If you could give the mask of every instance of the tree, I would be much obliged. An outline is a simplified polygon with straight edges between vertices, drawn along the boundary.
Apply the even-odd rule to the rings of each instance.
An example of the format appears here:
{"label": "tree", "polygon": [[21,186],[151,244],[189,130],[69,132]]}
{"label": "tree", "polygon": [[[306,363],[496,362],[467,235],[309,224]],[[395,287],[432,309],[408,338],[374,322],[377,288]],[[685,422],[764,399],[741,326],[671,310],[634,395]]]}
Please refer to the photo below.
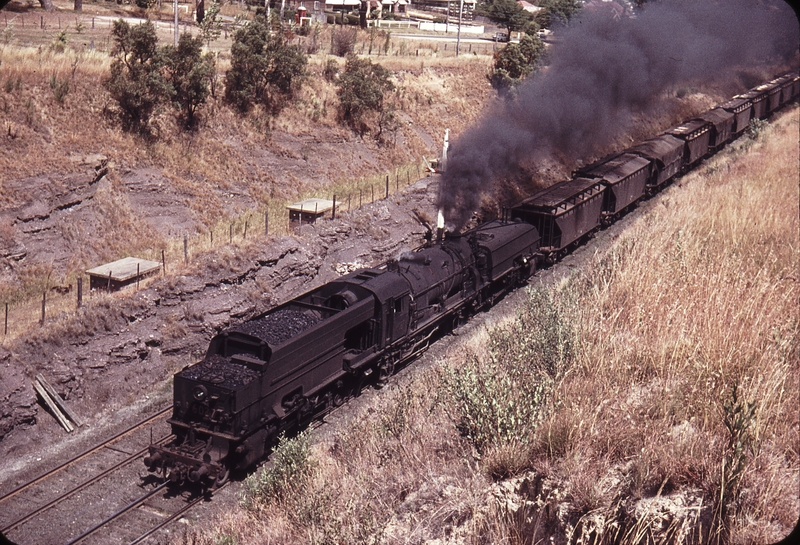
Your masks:
{"label": "tree", "polygon": [[164,54],[167,80],[171,85],[173,91],[172,98],[173,104],[179,111],[186,128],[191,128],[195,126],[197,108],[205,102],[209,95],[209,81],[215,70],[215,61],[212,53],[202,54],[202,37],[193,38],[190,33],[185,33],[180,36],[178,47],[168,46],[164,47]]}
{"label": "tree", "polygon": [[[219,15],[220,10],[220,6],[218,2],[214,0],[199,24],[201,29],[200,31],[207,48],[213,40],[218,39],[222,32],[222,19]],[[200,19],[199,14],[197,19]]]}
{"label": "tree", "polygon": [[338,78],[337,85],[339,87],[340,115],[345,122],[363,135],[367,128],[364,118],[368,112],[378,113],[379,134],[385,121],[381,116],[385,111],[385,94],[395,89],[390,79],[391,72],[379,64],[374,64],[368,59],[361,59],[354,55],[349,55],[346,61],[345,68]]}
{"label": "tree", "polygon": [[231,51],[231,68],[226,74],[226,100],[239,109],[242,113],[246,112],[255,104],[261,104],[269,111],[278,112],[286,100],[292,96],[299,82],[306,72],[307,57],[299,47],[288,45],[282,33],[271,34],[263,18],[258,17],[236,31]]}
{"label": "tree", "polygon": [[39,0],[40,4],[42,8],[49,12],[51,12],[55,10],[54,4],[53,4],[52,0]]}
{"label": "tree", "polygon": [[521,38],[519,44],[510,43],[495,55],[494,69],[489,78],[494,88],[503,91],[511,88],[520,82],[532,72],[541,59],[545,47],[537,35],[526,35]]}
{"label": "tree", "polygon": [[533,16],[522,8],[515,0],[486,0],[479,6],[479,12],[486,16],[499,25],[507,29],[509,36],[511,32],[520,30],[531,20]]}
{"label": "tree", "polygon": [[171,86],[161,73],[164,66],[163,54],[157,46],[157,38],[155,28],[150,20],[133,27],[122,19],[114,21],[112,33],[114,44],[111,54],[114,59],[111,64],[110,76],[105,82],[105,86],[119,107],[121,120],[125,129],[141,133],[147,133],[150,119],[159,104],[173,93]]}
{"label": "tree", "polygon": [[540,0],[539,6],[543,9],[536,13],[535,18],[536,22],[543,28],[548,28],[554,23],[559,22],[566,24],[582,7],[580,0]]}

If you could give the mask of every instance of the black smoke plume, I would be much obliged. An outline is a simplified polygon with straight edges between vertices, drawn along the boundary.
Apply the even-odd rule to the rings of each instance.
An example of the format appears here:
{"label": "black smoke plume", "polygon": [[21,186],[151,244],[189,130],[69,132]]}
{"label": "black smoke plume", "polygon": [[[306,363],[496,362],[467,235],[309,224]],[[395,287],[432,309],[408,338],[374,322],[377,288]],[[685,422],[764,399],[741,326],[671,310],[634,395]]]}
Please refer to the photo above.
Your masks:
{"label": "black smoke plume", "polygon": [[646,114],[664,90],[700,78],[711,78],[742,67],[787,60],[797,53],[800,42],[797,17],[787,4],[778,0],[662,0],[650,3],[634,17],[617,20],[583,10],[581,16],[556,33],[558,40],[551,48],[549,65],[522,84],[513,98],[494,102],[479,122],[457,138],[450,150],[447,167],[440,186],[438,202],[449,225],[459,229],[479,207],[481,199],[498,181],[512,179],[540,160],[556,157],[577,159],[584,157],[630,128],[634,114]]}

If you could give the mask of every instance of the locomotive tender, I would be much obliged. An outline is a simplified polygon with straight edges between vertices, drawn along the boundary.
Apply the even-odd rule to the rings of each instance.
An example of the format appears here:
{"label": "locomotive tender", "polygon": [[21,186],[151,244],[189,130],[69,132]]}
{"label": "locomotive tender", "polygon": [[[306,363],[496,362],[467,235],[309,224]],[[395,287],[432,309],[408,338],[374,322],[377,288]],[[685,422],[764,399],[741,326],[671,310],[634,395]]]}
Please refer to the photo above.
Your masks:
{"label": "locomotive tender", "polygon": [[231,470],[247,469],[262,457],[277,434],[307,421],[324,410],[341,404],[348,395],[357,394],[365,380],[385,381],[402,364],[426,348],[436,334],[444,332],[526,280],[540,262],[555,261],[582,240],[670,182],[675,177],[740,135],[752,119],[762,119],[800,95],[800,73],[795,72],[772,80],[662,134],[576,171],[572,179],[552,186],[511,207],[506,219],[491,221],[469,231],[427,245],[376,268],[361,269],[311,291],[254,318],[219,333],[211,340],[205,359],[175,374],[173,414],[169,420],[175,438],[166,445],[151,444],[145,464],[150,471],[164,474],[175,482],[192,481],[211,488],[227,481]]}

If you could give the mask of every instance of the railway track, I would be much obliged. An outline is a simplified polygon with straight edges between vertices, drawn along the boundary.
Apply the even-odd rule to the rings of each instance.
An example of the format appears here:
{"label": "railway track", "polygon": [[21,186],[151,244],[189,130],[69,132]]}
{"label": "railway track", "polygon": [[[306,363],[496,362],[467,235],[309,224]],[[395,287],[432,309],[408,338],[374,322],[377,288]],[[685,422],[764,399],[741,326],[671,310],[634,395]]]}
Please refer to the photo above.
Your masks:
{"label": "railway track", "polygon": [[[92,536],[97,536],[96,541],[100,543],[116,542],[134,545],[142,542],[158,531],[185,514],[208,496],[199,494],[185,498],[178,496],[169,505],[177,504],[171,514],[161,513],[163,519],[153,524],[143,524],[148,529],[139,535],[132,529],[143,525],[128,522],[124,531],[110,529],[111,524],[132,513],[146,502],[157,497],[157,493],[167,488],[170,482],[164,481],[112,514],[108,516],[78,536],[68,541],[65,545],[74,545],[84,542]],[[133,532],[134,537],[125,537]],[[106,534],[99,535],[104,529]],[[224,485],[216,490],[222,489]]]}
{"label": "railway track", "polygon": [[[0,532],[21,545],[54,543],[61,545],[106,512],[109,506],[127,501],[125,497],[133,487],[118,483],[139,483],[140,461],[145,454],[155,431],[160,438],[157,442],[162,443],[171,439],[164,415],[171,410],[171,405],[140,420],[124,430],[0,496]],[[146,493],[135,505],[128,504],[115,518],[143,504],[166,485],[159,485]],[[167,508],[155,507],[149,509],[158,515],[159,522],[185,506]],[[83,541],[111,522],[106,520],[101,524],[95,524],[91,532],[82,532],[73,542]]]}

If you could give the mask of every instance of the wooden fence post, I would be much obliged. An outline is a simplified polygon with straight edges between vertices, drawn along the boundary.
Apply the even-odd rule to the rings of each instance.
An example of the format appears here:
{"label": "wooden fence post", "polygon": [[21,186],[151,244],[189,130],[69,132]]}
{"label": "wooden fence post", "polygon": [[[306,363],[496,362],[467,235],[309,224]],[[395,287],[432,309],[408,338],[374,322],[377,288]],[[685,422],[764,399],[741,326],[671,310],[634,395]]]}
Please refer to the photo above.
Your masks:
{"label": "wooden fence post", "polygon": [[268,236],[269,232],[269,210],[265,211],[265,236]]}
{"label": "wooden fence post", "polygon": [[137,263],[137,291],[139,290],[140,286],[140,265],[141,264]]}
{"label": "wooden fence post", "polygon": [[111,284],[112,276],[112,272],[113,271],[109,270],[107,284],[107,291],[111,292]]}
{"label": "wooden fence post", "polygon": [[77,277],[77,308],[81,308],[82,304],[83,288],[83,283],[82,276]]}
{"label": "wooden fence post", "polygon": [[233,224],[234,223],[231,223],[229,227],[229,243],[232,243]]}
{"label": "wooden fence post", "polygon": [[166,273],[165,254],[165,250],[163,249],[161,250],[162,264],[162,274],[165,275]]}
{"label": "wooden fence post", "polygon": [[[183,239],[183,243],[184,257],[185,265],[188,265],[188,236],[184,233]],[[137,276],[138,274],[138,264],[137,266]]]}
{"label": "wooden fence post", "polygon": [[335,220],[336,212],[336,196],[334,193],[333,198],[332,216],[332,220]]}
{"label": "wooden fence post", "polygon": [[385,199],[388,199],[389,193],[389,175],[386,175],[385,186]]}
{"label": "wooden fence post", "polygon": [[8,303],[5,303],[5,318],[4,335],[7,335],[8,331],[8,321],[9,307]]}
{"label": "wooden fence post", "polygon": [[42,302],[41,315],[41,325],[44,326],[46,317],[45,313],[46,311],[46,291],[44,291],[43,294]]}
{"label": "wooden fence post", "polygon": [[246,240],[248,225],[249,219],[246,219],[245,222],[243,235],[243,239]]}

